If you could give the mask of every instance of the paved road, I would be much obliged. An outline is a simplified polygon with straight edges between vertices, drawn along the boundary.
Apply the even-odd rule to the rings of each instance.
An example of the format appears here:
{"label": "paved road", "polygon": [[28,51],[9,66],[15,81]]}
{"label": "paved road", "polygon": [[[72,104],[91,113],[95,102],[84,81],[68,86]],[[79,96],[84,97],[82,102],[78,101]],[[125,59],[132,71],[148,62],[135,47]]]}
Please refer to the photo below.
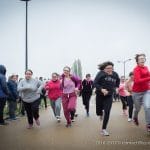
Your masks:
{"label": "paved road", "polygon": [[137,127],[132,123],[127,122],[127,118],[121,114],[121,103],[117,102],[113,103],[112,111],[111,112],[111,116],[108,127],[108,131],[110,132],[110,137],[104,137],[100,135],[100,131],[101,123],[98,118],[95,114],[95,105],[94,96],[92,96],[91,103],[90,116],[88,119],[85,115],[85,111],[80,98],[78,100],[78,107],[77,112],[79,115],[71,128],[65,128],[65,119],[62,113],[62,119],[61,123],[57,123],[53,116],[52,111],[50,107],[46,110],[41,110],[40,115],[41,126],[39,127],[35,126],[34,128],[30,130],[26,129],[26,116],[16,121],[11,122],[8,126],[0,126],[0,150],[64,150],[95,150],[121,150],[119,149],[126,150],[132,149],[141,150],[146,150],[150,149],[150,135],[145,130],[144,118],[143,111],[140,112],[140,125],[141,126]]}

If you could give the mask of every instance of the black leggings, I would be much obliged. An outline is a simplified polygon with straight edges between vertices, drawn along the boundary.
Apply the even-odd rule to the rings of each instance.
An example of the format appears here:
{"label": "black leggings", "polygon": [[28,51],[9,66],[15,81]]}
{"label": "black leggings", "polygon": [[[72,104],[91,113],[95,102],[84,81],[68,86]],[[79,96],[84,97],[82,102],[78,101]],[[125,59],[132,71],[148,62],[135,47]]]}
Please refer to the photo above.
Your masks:
{"label": "black leggings", "polygon": [[27,113],[28,122],[29,124],[33,124],[33,117],[36,121],[39,117],[39,109],[40,99],[37,100],[31,103],[24,102],[24,106]]}
{"label": "black leggings", "polygon": [[103,113],[103,109],[104,111],[104,118],[103,122],[102,129],[106,129],[109,119],[111,109],[112,105],[112,101],[113,101],[112,95],[107,96],[99,95],[101,94],[96,94],[96,113],[99,117],[101,115],[102,117]]}
{"label": "black leggings", "polygon": [[132,96],[127,96],[127,101],[129,108],[128,112],[129,114],[129,118],[132,118],[133,108],[133,101]]}
{"label": "black leggings", "polygon": [[87,112],[88,114],[89,112],[89,105],[91,96],[91,92],[89,93],[82,93],[82,95],[83,105],[84,105]]}
{"label": "black leggings", "polygon": [[126,96],[124,97],[125,96],[120,96],[120,97],[122,104],[122,109],[125,110],[127,109],[127,97]]}

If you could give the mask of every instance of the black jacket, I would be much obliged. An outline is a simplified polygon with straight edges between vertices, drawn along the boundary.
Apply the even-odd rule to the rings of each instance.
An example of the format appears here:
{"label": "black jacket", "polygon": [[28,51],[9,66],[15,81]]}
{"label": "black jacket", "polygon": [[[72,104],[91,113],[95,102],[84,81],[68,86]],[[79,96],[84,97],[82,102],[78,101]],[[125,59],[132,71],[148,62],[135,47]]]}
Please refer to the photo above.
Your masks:
{"label": "black jacket", "polygon": [[94,83],[94,85],[96,89],[96,93],[100,93],[98,94],[103,95],[103,93],[101,91],[102,88],[107,89],[109,93],[107,94],[109,95],[113,95],[114,91],[116,87],[119,87],[120,81],[119,77],[117,73],[113,71],[112,75],[109,75],[103,71],[99,71],[95,78]]}
{"label": "black jacket", "polygon": [[0,98],[7,98],[8,92],[9,94],[6,81],[5,73],[6,75],[6,68],[2,65],[0,65]]}
{"label": "black jacket", "polygon": [[88,82],[85,78],[82,82],[82,93],[91,93],[92,95],[93,85],[93,81],[91,80]]}

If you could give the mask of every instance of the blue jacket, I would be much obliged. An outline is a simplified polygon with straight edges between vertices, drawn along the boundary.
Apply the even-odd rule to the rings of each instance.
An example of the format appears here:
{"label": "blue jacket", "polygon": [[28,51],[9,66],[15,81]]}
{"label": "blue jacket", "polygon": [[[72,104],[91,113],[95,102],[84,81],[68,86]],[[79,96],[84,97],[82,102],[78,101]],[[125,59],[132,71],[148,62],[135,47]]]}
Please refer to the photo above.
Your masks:
{"label": "blue jacket", "polygon": [[8,88],[9,92],[9,96],[8,96],[7,100],[12,101],[16,101],[18,97],[17,87],[17,83],[15,81],[11,80],[10,79],[7,83]]}
{"label": "blue jacket", "polygon": [[0,66],[0,99],[3,98],[7,98],[8,92],[8,90],[6,80],[5,73],[6,75],[6,70],[5,66],[1,65]]}

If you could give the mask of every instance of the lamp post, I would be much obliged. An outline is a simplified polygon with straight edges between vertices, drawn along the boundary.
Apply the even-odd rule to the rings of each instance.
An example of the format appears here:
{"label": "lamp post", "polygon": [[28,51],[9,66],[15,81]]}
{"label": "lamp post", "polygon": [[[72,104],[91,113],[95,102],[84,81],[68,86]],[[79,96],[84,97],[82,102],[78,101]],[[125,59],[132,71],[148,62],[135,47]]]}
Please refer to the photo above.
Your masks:
{"label": "lamp post", "polygon": [[118,63],[122,63],[123,65],[123,69],[124,77],[126,77],[126,64],[127,62],[133,60],[131,59],[127,59],[123,61],[117,61]]}
{"label": "lamp post", "polygon": [[26,25],[25,29],[26,27],[25,34],[25,70],[29,69],[28,68],[28,1],[31,1],[29,0],[19,0],[22,1],[26,2]]}

